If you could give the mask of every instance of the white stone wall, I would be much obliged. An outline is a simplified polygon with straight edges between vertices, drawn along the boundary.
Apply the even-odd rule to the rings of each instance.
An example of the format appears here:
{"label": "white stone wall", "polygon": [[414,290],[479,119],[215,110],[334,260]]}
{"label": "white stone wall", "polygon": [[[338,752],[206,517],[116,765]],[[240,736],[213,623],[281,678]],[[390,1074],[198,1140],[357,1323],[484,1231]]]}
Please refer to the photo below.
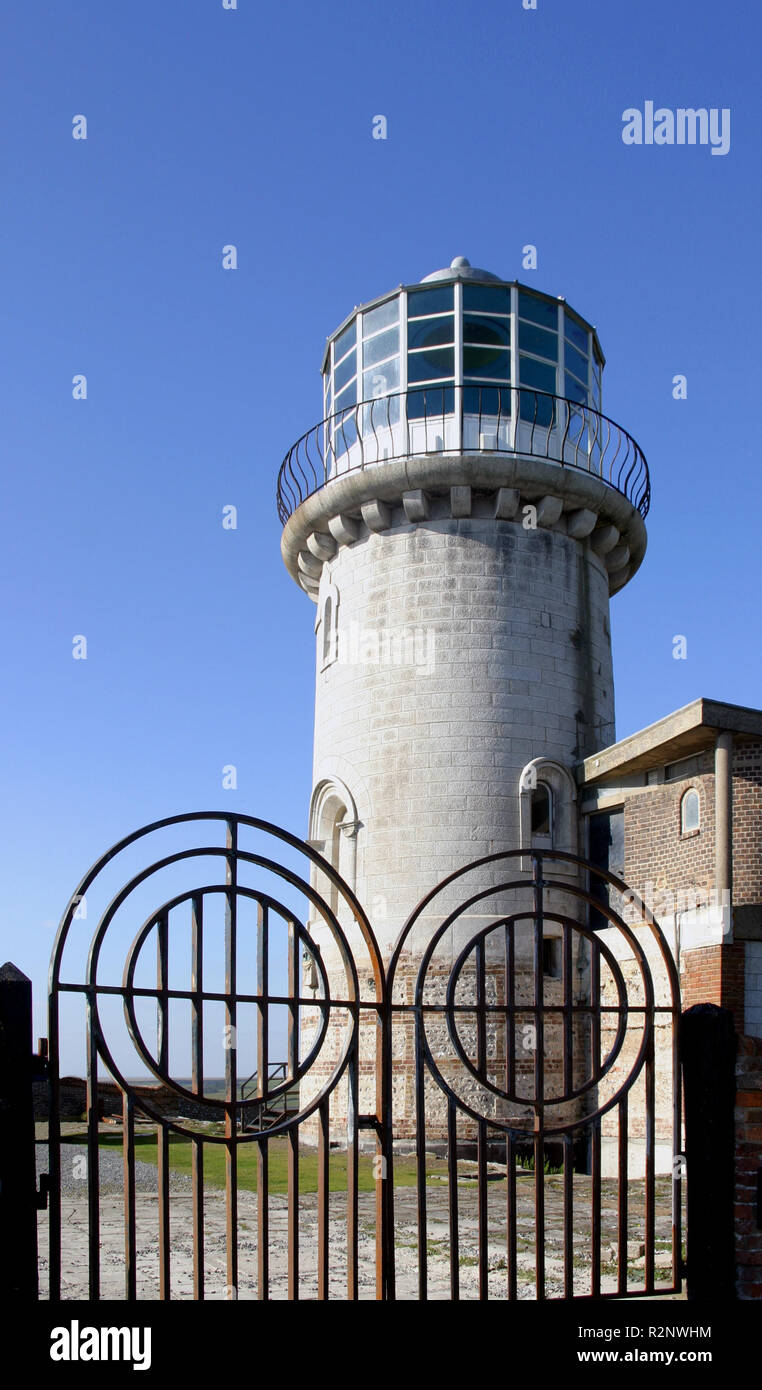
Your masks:
{"label": "white stone wall", "polygon": [[[522,767],[542,755],[569,767],[614,738],[614,699],[609,627],[609,584],[605,566],[585,541],[576,541],[558,529],[525,530],[520,521],[449,517],[408,524],[400,511],[391,528],[378,535],[362,529],[356,543],[342,546],[323,570],[318,606],[329,583],[339,593],[339,657],[323,670],[323,639],[318,629],[314,783],[336,777],[349,788],[357,809],[356,892],[371,918],[385,958],[411,908],[446,874],[477,857],[519,845],[518,784]],[[404,647],[400,666],[394,640]]]}

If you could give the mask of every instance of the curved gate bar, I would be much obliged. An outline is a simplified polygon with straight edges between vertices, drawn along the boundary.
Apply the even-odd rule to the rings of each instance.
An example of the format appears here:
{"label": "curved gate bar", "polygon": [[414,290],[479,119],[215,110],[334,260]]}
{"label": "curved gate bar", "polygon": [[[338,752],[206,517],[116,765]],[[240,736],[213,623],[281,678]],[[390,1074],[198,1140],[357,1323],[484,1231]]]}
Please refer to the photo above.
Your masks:
{"label": "curved gate bar", "polygon": [[[531,1098],[512,1095],[495,1086],[487,1079],[480,1076],[465,1052],[455,1020],[455,990],[464,965],[476,944],[498,928],[533,919],[531,911],[500,919],[481,929],[466,945],[453,966],[448,980],[446,1004],[426,1006],[426,1011],[441,1011],[447,1014],[448,1033],[461,1061],[479,1083],[498,1097],[518,1104],[533,1105]],[[594,932],[568,917],[545,911],[544,919],[570,928],[599,946],[613,974],[617,988],[619,1021],[616,1035],[606,1059],[597,1073],[581,1087],[557,1097],[543,1095],[543,1105],[558,1105],[577,1098],[598,1085],[602,1077],[610,1071],[619,1056],[627,1028],[626,987],[618,963],[607,945],[597,939]],[[534,1005],[525,1005],[515,1010],[522,1013],[537,1012]],[[490,1012],[498,1013],[507,1012],[508,1005],[490,1006]]]}
{"label": "curved gate bar", "polygon": [[[652,979],[646,957],[640,944],[629,926],[605,904],[601,903],[585,890],[559,880],[541,880],[542,885],[579,898],[609,917],[612,924],[620,930],[631,947],[640,967],[646,990],[646,1007],[653,1007]],[[433,934],[421,958],[421,967],[427,967],[433,953],[441,938],[463,912],[486,898],[490,898],[498,894],[519,889],[525,890],[533,886],[533,879],[507,881],[481,890],[464,901],[446,917]],[[402,935],[395,946],[388,973],[390,999],[392,983],[392,965],[396,968]],[[419,1007],[423,1002],[417,982],[415,1004]],[[407,933],[415,923],[411,918],[402,933]],[[416,911],[416,917],[421,907],[431,899],[425,899]],[[477,861],[466,870],[488,861]],[[508,852],[515,853],[528,857],[526,851]],[[660,929],[654,920],[652,926],[661,934]],[[452,880],[444,880],[442,886]]]}
{"label": "curved gate bar", "polygon": [[[498,888],[490,887],[470,898],[451,913],[432,936],[422,957],[416,981],[416,1018],[421,1023],[421,1041],[428,1067],[438,1084],[456,1103],[457,1107],[475,1119],[484,1120],[485,1116],[474,1111],[447,1084],[432,1056],[424,1024],[424,1016],[423,993],[426,974],[438,942],[464,909],[470,908],[481,899],[494,897],[495,892],[508,891],[512,888],[521,887],[526,888],[527,880],[521,880],[517,883],[501,884]],[[620,928],[633,947],[641,969],[641,977],[645,993],[645,1006],[644,1017],[646,1025],[642,1034],[641,1046],[626,1085],[621,1087],[607,1104],[602,1106],[600,1113],[603,1115],[616,1104],[626,1090],[630,1090],[641,1071],[648,1053],[649,1041],[651,1037],[651,1026],[649,1026],[649,1014],[654,1006],[654,986],[648,964],[639,942],[633,938],[625,926],[609,912],[608,916],[612,917],[612,925]],[[617,1028],[616,1040],[619,1044],[613,1057],[601,1074],[606,1074],[615,1063],[621,1049],[627,1025],[627,1012],[620,1013]],[[542,1126],[541,1132],[548,1136],[556,1133],[561,1134],[577,1128],[581,1124],[577,1121],[568,1125],[548,1127]],[[566,884],[560,884],[558,880],[545,880],[546,887],[560,887],[565,892],[570,890]],[[513,1127],[491,1119],[488,1123],[492,1128],[509,1130]],[[467,944],[466,949],[470,949],[481,933],[481,929]],[[483,1077],[476,1077],[490,1091],[489,1081]],[[521,912],[519,916],[524,919],[535,916],[530,912]],[[598,1112],[584,1119],[586,1124],[591,1120],[597,1118]],[[560,1104],[549,1099],[545,1099],[544,1105]],[[545,919],[553,920],[552,913],[544,912]],[[527,1105],[537,1105],[537,1101],[526,1100]],[[590,898],[590,902],[597,904],[595,899]],[[465,1063],[472,1070],[470,1063]],[[601,941],[598,947],[602,949]],[[526,1012],[532,1012],[529,1007]],[[581,926],[577,922],[576,927]],[[488,930],[494,930],[493,926]]]}
{"label": "curved gate bar", "polygon": [[[385,978],[380,949],[368,917],[358,899],[333,866],[305,841],[271,822],[239,813],[216,811],[183,813],[156,821],[124,837],[114,845],[95,862],[80,881],[61,919],[52,951],[49,973],[49,988],[53,989],[57,983],[63,950],[70,926],[79,903],[101,870],[121,852],[140,839],[152,833],[177,825],[207,820],[259,830],[287,844],[310,860],[311,864],[327,877],[350,908],[363,936],[370,955],[378,1001],[384,1000]],[[270,861],[280,877],[288,877],[283,866]],[[222,854],[229,856],[235,852],[240,859],[245,852],[222,848]],[[213,852],[218,852],[221,847],[213,847]]]}
{"label": "curved gate bar", "polygon": [[[572,863],[587,872],[594,872],[597,878],[617,889],[641,914],[641,921],[648,925],[657,944],[669,978],[673,1007],[679,1007],[680,992],[676,966],[661,928],[650,910],[638,894],[616,875],[592,865],[582,857],[563,851],[547,849],[537,850],[523,848],[509,851],[499,851],[472,861],[449,874],[422,898],[408,917],[397,938],[386,973],[388,994],[390,999],[398,962],[405,943],[419,918],[438,893],[468,873],[491,863],[516,859],[528,859],[541,864],[546,860]],[[468,900],[469,905],[479,899],[515,886],[525,889],[532,886],[532,878],[508,884],[496,886]],[[605,905],[576,887],[576,895],[583,897],[604,915],[612,916]],[[575,886],[556,880],[544,880],[564,893],[575,891]],[[628,925],[621,921],[621,930],[629,931]],[[459,912],[468,904],[460,904]]]}
{"label": "curved gate bar", "polygon": [[[329,1098],[343,1076],[347,1081],[347,1297],[358,1296],[358,1127],[373,1132],[381,1166],[376,1169],[377,1297],[395,1297],[392,1024],[406,1017],[413,1023],[420,1297],[427,1297],[425,1077],[429,1075],[447,1107],[451,1288],[458,1297],[458,1112],[478,1125],[479,1296],[487,1297],[487,1134],[504,1135],[509,1209],[516,1143],[533,1145],[535,1157],[537,1296],[544,1297],[544,1142],[552,1138],[564,1147],[564,1297],[575,1297],[566,1219],[575,1202],[570,1180],[574,1136],[589,1135],[592,1190],[593,1297],[600,1294],[601,1117],[619,1107],[619,1177],[627,1179],[627,1097],[646,1067],[646,1296],[654,1291],[654,1091],[656,1014],[672,1015],[673,1137],[679,1140],[681,1112],[676,1048],[680,978],[664,933],[643,901],[617,876],[565,851],[522,848],[489,854],[456,869],[427,893],[404,922],[385,972],[375,934],[358,899],[333,866],[303,840],[260,818],[219,811],[173,815],[123,837],[87,871],[66,907],[56,935],[50,963],[50,1294],[60,1297],[61,1229],[58,1003],[61,992],[78,992],[86,1002],[88,1023],[88,1180],[91,1297],[99,1298],[98,1057],[102,1058],[123,1095],[127,1296],[135,1298],[134,1113],[142,1110],[158,1124],[160,1297],[169,1296],[169,1133],[190,1136],[193,1156],[194,1252],[198,1218],[202,1268],[194,1273],[194,1297],[203,1297],[203,1144],[226,1146],[228,1284],[238,1288],[237,1144],[258,1145],[259,1297],[269,1297],[268,1140],[281,1135],[288,1146],[288,1297],[298,1297],[299,1125],[315,1116],[320,1146],[318,1298],[329,1297]],[[130,846],[154,833],[195,821],[218,822],[227,828],[227,845],[196,846],[166,855],[138,872],[111,897],[90,939],[82,984],[61,980],[65,948],[77,907],[103,869]],[[124,958],[121,987],[98,983],[98,972],[107,931],[132,892],[163,870],[198,858],[219,859],[227,866],[227,880],[177,892],[143,919]],[[239,1102],[235,1040],[226,1061],[226,1100],[204,1096],[202,1022],[204,1000],[225,1005],[226,1026],[236,1029],[239,1004],[258,1006],[260,1073],[258,1095]],[[105,1036],[101,997],[121,998],[129,1039],[148,1071],[181,1097],[225,1113],[225,1135],[194,1132],[162,1115],[122,1077]],[[198,988],[169,990],[170,912],[187,903],[192,907],[194,966],[202,949],[203,901],[214,894],[226,900],[224,990],[204,991],[199,963]],[[357,962],[337,911],[302,874],[262,852],[238,848],[239,828],[268,835],[299,853],[329,883],[356,923],[370,959],[375,995],[361,991]],[[310,902],[337,948],[337,975],[345,977],[347,998],[332,998],[329,976],[313,933],[278,897],[238,883],[238,865],[250,865],[277,877]],[[504,1004],[489,1003],[486,985],[488,938],[501,928],[506,932],[504,970],[516,971],[514,927],[534,923],[533,994],[504,996]],[[524,895],[520,905],[477,928],[437,977],[437,1003],[425,1003],[430,968],[447,932],[477,905],[508,892]],[[529,1113],[501,1119],[479,1112],[475,1096],[463,1100],[440,1069],[445,1058],[426,1033],[428,1016],[444,1020],[455,1060],[485,1094]],[[238,992],[236,974],[239,899],[258,903],[263,959],[254,994]],[[193,1091],[170,1077],[168,1003],[177,998],[193,1005]],[[287,1096],[310,1072],[327,1043],[331,1009],[343,1012],[315,1095],[295,1114],[267,1114],[268,1101]],[[267,1039],[269,1004],[285,1007],[289,1025],[287,1076],[269,1088]],[[604,936],[571,914],[573,902],[594,910],[621,935],[641,1003],[629,1007],[626,974]],[[360,1037],[362,1020],[375,1025],[375,1113],[359,1115]],[[609,1099],[569,1121],[549,1124],[547,1111],[587,1097],[621,1063],[630,1069]],[[532,1065],[516,1061],[516,1017],[536,1017],[534,1097],[516,1094],[516,1070],[530,1077]],[[268,938],[275,921],[288,935],[287,989],[284,995],[268,992]],[[417,961],[406,958],[406,977],[414,984],[412,1005],[393,1001],[396,973],[416,926],[427,911],[432,917]],[[552,1071],[562,1067],[544,1017],[556,1015],[563,1033],[563,1095],[545,1095],[543,1038],[551,1046]],[[505,1090],[488,1079],[487,1020],[492,1016],[505,1027]],[[138,960],[155,928],[159,947],[156,989],[135,986]],[[141,996],[157,1002],[161,1038],[153,1056],[139,1023],[135,1000]],[[563,927],[563,973],[543,966],[544,921]],[[671,1006],[656,1006],[650,958],[643,946],[653,937],[667,976]],[[299,971],[302,946],[312,955],[322,996],[306,999]],[[465,880],[473,870],[505,864],[505,879],[469,894]],[[635,922],[592,894],[593,881],[615,890],[635,912]],[[466,898],[438,921],[436,897],[462,879]],[[622,1230],[627,1233],[627,1194],[619,1194],[619,1294],[632,1292],[622,1271]],[[477,1016],[476,1065],[458,1025],[461,1012]],[[455,1002],[472,955],[478,988],[472,1004]],[[637,1014],[643,1026],[631,1064],[624,1051],[628,1017]],[[680,1201],[673,1210],[673,1281],[679,1285]],[[575,865],[587,886],[545,874],[553,864]],[[601,1005],[600,962],[606,963],[618,1003]],[[238,1134],[236,1118],[258,1104],[257,1129]],[[300,1009],[314,1013],[305,1056],[301,1057]],[[589,964],[583,990],[573,985],[572,960]],[[601,1058],[601,1016],[617,1015],[605,1032],[606,1057]],[[566,983],[548,997],[545,972]],[[575,934],[592,948],[573,957]],[[574,1031],[574,1020],[590,1015],[589,1031]],[[516,1297],[515,1267],[509,1277],[509,1297]],[[557,912],[545,895],[563,895]],[[673,1199],[679,1192],[679,1174],[673,1173]],[[511,875],[529,864],[533,874]]]}
{"label": "curved gate bar", "polygon": [[[203,1215],[203,1169],[198,1167],[204,1143],[226,1146],[228,1284],[237,1285],[238,1247],[236,1156],[239,1142],[258,1144],[260,1179],[266,1190],[268,1141],[281,1135],[289,1145],[289,1289],[298,1297],[298,1131],[304,1121],[317,1115],[321,1149],[318,1230],[320,1268],[318,1298],[328,1297],[328,1098],[342,1077],[349,1076],[347,1179],[348,1225],[347,1297],[357,1297],[357,1161],[358,1121],[375,1131],[377,1152],[386,1151],[380,1110],[384,1060],[381,1023],[385,1005],[385,976],[376,936],[356,896],[329,861],[296,836],[260,818],[225,812],[196,812],[163,818],[122,838],[87,871],[69,901],[56,934],[49,971],[50,1106],[50,1297],[61,1296],[61,1164],[58,1059],[59,996],[63,992],[81,993],[87,1003],[90,1298],[100,1298],[97,1061],[100,1055],[123,1094],[126,1184],[129,1158],[131,1217],[125,1205],[125,1242],[131,1227],[131,1254],[125,1246],[127,1297],[135,1298],[134,1113],[142,1110],[157,1122],[159,1148],[161,1297],[169,1297],[169,1133],[190,1137],[193,1147],[194,1232],[198,1216],[200,1247],[194,1242],[194,1296],[203,1298]],[[331,1007],[342,1009],[343,1038],[330,1062],[330,1075],[297,1114],[271,1115],[266,1128],[239,1134],[234,1120],[243,1103],[230,1098],[236,1075],[234,1056],[225,1101],[216,1103],[226,1116],[225,1135],[193,1132],[158,1112],[142,1094],[138,1101],[111,1054],[99,1010],[100,995],[121,995],[132,1044],[147,1067],[177,1095],[205,1104],[216,1104],[203,1094],[203,1081],[195,1092],[175,1082],[162,1061],[151,1055],[139,1028],[132,995],[138,954],[153,927],[165,935],[163,968],[166,972],[168,919],[170,907],[184,901],[195,908],[209,892],[226,897],[230,914],[224,932],[231,932],[230,976],[219,998],[233,1027],[239,1002],[258,1002],[257,996],[240,995],[235,985],[236,903],[243,898],[259,902],[265,919],[258,926],[268,935],[270,909],[289,930],[289,996],[283,1002],[299,1040],[298,1012],[302,1006],[319,1013],[320,1030],[308,1053],[293,1070],[300,1081],[321,1050]],[[202,821],[218,822],[227,829],[227,844],[199,845],[166,855],[140,871],[111,898],[90,941],[83,984],[61,980],[64,951],[76,910],[101,871],[126,849],[157,831]],[[227,866],[227,882],[190,888],[152,910],[132,944],[120,987],[98,984],[99,960],[108,927],[132,891],[162,869],[182,865],[196,858],[219,859]],[[297,851],[330,884],[357,924],[369,958],[375,996],[362,998],[354,955],[336,914],[317,889],[297,871],[260,852],[239,848],[238,833],[242,827],[268,835]],[[258,867],[286,882],[311,903],[336,945],[347,986],[344,999],[332,999],[319,948],[297,914],[269,894],[238,883],[238,865]],[[377,1022],[375,1115],[357,1117],[360,1018],[370,1016]],[[298,982],[299,942],[308,946],[324,990],[324,998],[303,999]],[[268,1297],[267,1206],[260,1206],[260,1297]],[[243,1105],[266,1104],[293,1088],[294,1076],[264,1092]],[[163,975],[148,995],[168,1001],[173,996]],[[220,993],[192,990],[179,992],[194,1003]],[[380,1211],[385,1203],[379,1170],[376,1187]],[[379,1241],[378,1280],[381,1287],[382,1261]],[[266,986],[261,1002],[271,1000]]]}
{"label": "curved gate bar", "polygon": [[[225,885],[206,885],[183,894],[163,905],[149,917],[140,929],[129,950],[124,972],[122,990],[126,996],[125,1009],[130,1011],[128,1020],[134,1016],[132,1000],[137,997],[157,998],[162,991],[134,985],[134,974],[142,947],[150,932],[158,923],[160,915],[193,898],[216,893],[227,894],[229,890]],[[311,1006],[324,1009],[331,1004],[329,981],[315,943],[303,923],[282,904],[267,895],[238,885],[238,895],[267,906],[277,914],[293,924],[299,938],[309,949],[322,980],[325,993],[323,997],[309,1000]],[[141,1055],[157,1079],[173,1087],[179,1093],[192,1100],[197,1099],[195,1093],[188,1091],[161,1069],[160,1065],[147,1049],[139,1025],[135,1022],[135,1029],[145,1050]],[[273,1099],[289,1090],[308,1069],[318,1052],[326,1031],[323,1027],[318,1041],[305,1059],[301,1062],[295,1075],[287,1077],[281,1085],[268,1090],[268,1098]],[[195,991],[171,990],[171,997],[193,999]],[[261,996],[238,993],[238,1002],[257,1003]],[[225,1002],[225,993],[217,991],[206,993],[205,998]],[[211,1097],[204,1097],[205,1104],[222,1108],[226,1104]],[[270,1003],[289,1003],[291,999],[270,997]]]}
{"label": "curved gate bar", "polygon": [[[123,977],[123,1003],[130,1036],[141,1059],[158,1080],[179,1095],[191,1101],[202,1100],[204,1105],[225,1112],[231,1109],[231,1102],[190,1091],[164,1071],[149,1050],[135,1015],[134,1001],[136,997],[159,998],[161,990],[134,987],[134,973],[142,946],[156,924],[159,916],[193,897],[202,897],[209,893],[227,894],[229,890],[225,885],[207,885],[178,896],[153,912],[140,929],[129,950]],[[289,1075],[280,1086],[268,1088],[267,1099],[271,1102],[289,1091],[308,1071],[321,1049],[327,1030],[331,1001],[328,980],[322,961],[308,932],[283,905],[266,895],[239,885],[237,894],[265,904],[292,922],[299,937],[309,946],[324,984],[325,994],[323,999],[309,1000],[310,1005],[322,1011],[321,1027],[315,1043],[293,1076]],[[116,1081],[127,1092],[131,1091],[130,1083],[123,1077],[107,1045],[97,1006],[97,994],[99,987],[96,982],[93,987],[96,995],[95,1012],[101,1043],[99,1050]],[[311,1112],[299,1112],[290,1118],[286,1128],[302,1122]],[[251,1142],[261,1136],[257,1131],[237,1136],[237,1142]],[[237,1002],[258,1002],[258,997],[237,994]],[[171,996],[193,998],[193,991],[171,991]],[[219,1003],[225,1001],[224,993],[215,992],[205,994],[205,998],[217,998]],[[256,1102],[253,1098],[247,1102],[236,1100],[234,1106],[235,1111]],[[145,1109],[159,1120],[164,1119],[145,1102]],[[209,1141],[227,1142],[223,1136],[210,1136]],[[176,1132],[190,1133],[183,1129],[173,1123]],[[333,1083],[338,1080],[343,1069],[342,1065]],[[274,1133],[274,1127],[267,1130],[268,1135]],[[329,1092],[324,1090],[320,1098]]]}
{"label": "curved gate bar", "polygon": [[[672,1287],[656,1287],[654,1254],[656,1113],[655,1108],[656,1014],[671,1018],[671,1153],[680,1145],[681,1109],[677,1043],[680,991],[676,966],[662,929],[645,903],[621,878],[570,852],[524,847],[483,856],[452,872],[420,900],[398,935],[387,970],[389,1028],[387,1032],[384,1105],[388,1125],[392,1127],[392,1025],[413,1014],[415,1043],[414,1056],[418,1213],[419,1298],[428,1298],[428,1242],[425,1145],[427,1138],[424,1081],[427,1073],[446,1101],[451,1253],[451,1297],[459,1297],[458,1113],[476,1122],[478,1143],[478,1188],[479,1298],[488,1297],[487,1228],[487,1134],[505,1134],[508,1201],[509,1298],[518,1298],[517,1280],[515,1144],[529,1143],[534,1152],[536,1298],[545,1298],[545,1222],[543,1157],[548,1139],[563,1145],[564,1297],[655,1296],[680,1290],[680,1172],[672,1167]],[[534,976],[542,967],[536,929],[548,917],[564,926],[564,979],[569,980],[571,932],[594,943],[590,984],[593,1056],[600,1045],[600,1003],[599,958],[612,967],[611,955],[602,935],[563,913],[555,913],[544,903],[546,893],[557,893],[595,910],[626,942],[642,1003],[621,1006],[623,972],[612,968],[619,998],[617,1036],[605,1063],[609,1074],[621,1057],[628,1016],[634,1011],[640,1021],[637,1055],[611,1097],[590,1114],[583,1113],[567,1124],[548,1124],[545,1110],[568,1099],[543,1097],[544,1061],[535,1054],[535,1100],[517,1100],[536,1119],[530,1131],[481,1113],[456,1093],[439,1071],[426,1030],[428,1014],[446,1014],[448,1033],[462,1063],[465,1048],[457,1030],[454,971],[451,967],[447,996],[449,1008],[423,1002],[427,971],[444,933],[475,905],[514,890],[525,895],[532,889],[535,901],[518,915],[535,924]],[[629,1159],[628,1097],[645,1068],[644,1209],[646,1248],[644,1288],[632,1288],[626,1255]],[[601,1287],[601,1120],[608,1112],[618,1116],[615,1126],[618,1180],[618,1275],[615,1293]],[[571,1166],[575,1138],[587,1138],[591,1178],[592,1294],[578,1294],[572,1267],[574,1237],[571,1224],[575,1201]],[[477,995],[470,1010],[477,1020],[478,1070],[468,1064],[469,1076],[504,1100],[506,1095],[487,1080],[488,1061],[485,1022],[490,1010],[485,992],[485,939],[503,917],[496,914],[491,926],[475,931],[459,954],[456,968],[460,972],[469,953],[476,950]],[[532,876],[497,882],[470,894],[437,923],[436,897],[476,869],[517,860],[532,867]],[[394,1000],[395,974],[425,912],[428,918],[417,967],[405,956],[406,975],[416,968],[413,1005]],[[667,1004],[656,1007],[651,962],[643,946],[652,938],[666,974]],[[546,864],[570,864],[589,877],[589,887],[546,875]],[[621,913],[592,894],[592,882],[615,889],[624,899]],[[563,1011],[563,1006],[547,1005],[542,982],[525,1013]],[[505,969],[515,970],[515,956],[506,943]],[[572,1055],[564,1024],[563,1068]],[[624,907],[634,908],[632,924],[624,921]],[[389,1297],[395,1297],[393,1269]],[[468,1014],[467,1002],[457,1007]],[[647,927],[646,939],[637,929]],[[522,1003],[511,1005],[520,1014]]]}
{"label": "curved gate bar", "polygon": [[[104,912],[91,942],[87,968],[89,988],[97,992],[97,971],[100,952],[108,929],[115,914],[135,888],[161,869],[196,858],[210,857],[229,858],[230,851],[220,846],[202,847],[174,853],[139,872],[113,898]],[[359,1000],[359,984],[355,963],[348,942],[333,912],[310,886],[291,871],[273,861],[247,851],[237,850],[237,859],[275,872],[306,896],[318,907],[332,931],[340,951],[350,987],[350,999],[346,1002],[350,1007]],[[115,1066],[103,1034],[98,1010],[96,994],[92,1002],[94,1013],[93,1022],[99,1051],[109,1066]],[[133,1091],[116,1070],[115,1077],[128,1093]],[[353,1026],[347,1041],[348,1056],[357,1022],[353,1017]],[[344,1069],[345,1058],[329,1090],[337,1083]],[[209,1135],[208,1142],[227,1142],[224,1137]],[[186,1133],[173,1122],[162,1120],[178,1132]],[[223,894],[230,892],[230,885],[218,885]],[[237,1142],[249,1142],[248,1136],[236,1135]],[[184,1088],[179,1088],[172,1079],[170,1086],[182,1094]],[[162,911],[161,907],[152,911],[151,921]],[[195,889],[182,896],[190,896],[202,890]],[[324,1098],[322,1091],[312,1110]],[[240,894],[243,890],[238,884],[235,891]],[[299,1122],[308,1117],[304,1114],[300,1114]]]}

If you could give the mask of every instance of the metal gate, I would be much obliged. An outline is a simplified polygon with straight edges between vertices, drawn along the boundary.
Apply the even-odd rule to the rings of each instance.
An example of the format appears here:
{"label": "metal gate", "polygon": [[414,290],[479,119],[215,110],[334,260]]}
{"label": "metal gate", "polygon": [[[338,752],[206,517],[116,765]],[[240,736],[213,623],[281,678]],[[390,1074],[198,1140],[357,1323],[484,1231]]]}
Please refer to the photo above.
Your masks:
{"label": "metal gate", "polygon": [[[297,837],[251,816],[201,812],[155,822],[121,841],[85,875],[64,914],[52,956],[49,995],[49,1204],[46,1290],[51,1298],[616,1298],[673,1293],[681,1289],[681,1113],[678,1057],[679,985],[672,954],[652,915],[621,881],[566,853],[519,850],[488,857],[447,877],[412,912],[386,965],[363,907],[329,863]],[[82,1035],[86,1038],[84,1120],[77,1119],[76,1084],[62,1075],[61,1058]],[[157,1083],[152,1089],[132,1075],[137,1065]],[[145,867],[146,848],[157,840],[162,850]]]}

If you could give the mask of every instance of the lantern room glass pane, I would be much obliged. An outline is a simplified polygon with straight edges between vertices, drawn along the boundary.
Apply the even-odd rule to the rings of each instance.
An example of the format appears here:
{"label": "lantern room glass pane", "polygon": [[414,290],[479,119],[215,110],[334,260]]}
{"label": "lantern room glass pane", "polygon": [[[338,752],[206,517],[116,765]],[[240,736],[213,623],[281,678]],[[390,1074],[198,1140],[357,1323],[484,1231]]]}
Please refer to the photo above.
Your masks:
{"label": "lantern room glass pane", "polygon": [[424,381],[431,378],[454,377],[454,348],[449,348],[410,353],[408,357],[408,380],[412,382]]}
{"label": "lantern room glass pane", "polygon": [[399,298],[395,297],[374,309],[363,314],[363,337],[366,338],[393,323],[397,323],[399,319]]}
{"label": "lantern room glass pane", "polygon": [[463,391],[463,409],[466,414],[489,416],[511,416],[511,389],[497,386],[485,385],[465,385]]}
{"label": "lantern room glass pane", "polygon": [[363,367],[369,367],[399,352],[399,329],[395,327],[387,331],[378,334],[369,341],[365,341],[363,345]]}
{"label": "lantern room glass pane", "polygon": [[399,390],[400,382],[400,361],[398,357],[386,362],[382,365],[363,373],[363,396],[365,400],[384,395]]}
{"label": "lantern room glass pane", "polygon": [[484,344],[499,346],[510,346],[510,320],[502,321],[498,319],[483,318],[472,314],[465,314],[463,321],[463,338],[465,343]]}
{"label": "lantern room glass pane", "polygon": [[528,323],[521,323],[519,331],[519,343],[521,349],[549,359],[554,362],[558,360],[558,335]]}
{"label": "lantern room glass pane", "polygon": [[356,402],[356,390],[357,384],[355,379],[341,392],[336,396],[334,404],[334,411],[337,412],[349,406],[353,406]]}
{"label": "lantern room glass pane", "polygon": [[587,331],[579,324],[566,311],[565,316],[565,336],[580,352],[587,354],[589,350],[589,336]]}
{"label": "lantern room glass pane", "polygon": [[338,393],[356,373],[356,358],[354,353],[350,353],[345,359],[334,371],[334,388]]}
{"label": "lantern room glass pane", "polygon": [[423,419],[434,421],[454,412],[454,388],[451,384],[446,386],[428,385],[409,392],[406,397],[407,415],[408,420]]}
{"label": "lantern room glass pane", "polygon": [[353,321],[336,340],[334,344],[334,363],[337,363],[350,349],[356,345],[356,321]]}
{"label": "lantern room glass pane", "polygon": [[478,377],[510,381],[510,351],[506,349],[498,349],[482,347],[464,346],[463,353],[463,363],[464,377]]}
{"label": "lantern room glass pane", "polygon": [[450,315],[443,318],[430,318],[419,320],[408,324],[408,349],[425,348],[454,342],[454,317]]}
{"label": "lantern room glass pane", "polygon": [[587,383],[588,377],[588,359],[567,342],[565,345],[565,367],[572,372],[583,381]]}
{"label": "lantern room glass pane", "polygon": [[584,404],[588,404],[588,392],[586,388],[567,372],[565,375],[565,394],[566,398]]}
{"label": "lantern room glass pane", "polygon": [[425,315],[453,312],[453,288],[452,284],[435,288],[422,290],[413,290],[408,292],[408,319]]}
{"label": "lantern room glass pane", "polygon": [[463,284],[463,305],[464,311],[474,311],[492,314],[509,315],[511,308],[510,289],[504,288],[493,288],[485,285]]}
{"label": "lantern room glass pane", "polygon": [[520,356],[520,380],[522,385],[555,394],[556,386],[556,372],[554,367],[524,356]]}
{"label": "lantern room glass pane", "polygon": [[520,291],[519,296],[519,316],[523,319],[527,319],[546,328],[557,330],[558,320],[558,313],[556,304]]}

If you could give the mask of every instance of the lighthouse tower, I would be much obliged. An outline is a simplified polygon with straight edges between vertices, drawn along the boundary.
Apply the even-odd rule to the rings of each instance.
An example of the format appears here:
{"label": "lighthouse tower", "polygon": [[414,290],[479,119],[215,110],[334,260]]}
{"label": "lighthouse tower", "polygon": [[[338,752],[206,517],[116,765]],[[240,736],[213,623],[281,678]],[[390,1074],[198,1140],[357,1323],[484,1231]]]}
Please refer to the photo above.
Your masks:
{"label": "lighthouse tower", "polygon": [[[615,740],[609,598],[637,571],[645,551],[649,490],[646,463],[631,436],[602,413],[603,356],[595,329],[564,300],[500,278],[458,257],[446,268],[356,308],[328,340],[323,363],[323,419],[290,449],[279,474],[278,495],[284,564],[315,606],[316,678],[313,786],[308,839],[339,871],[364,905],[386,958],[411,910],[446,874],[485,855],[533,844],[582,854],[574,771],[584,759]],[[490,911],[484,902],[469,918],[470,930]]]}

